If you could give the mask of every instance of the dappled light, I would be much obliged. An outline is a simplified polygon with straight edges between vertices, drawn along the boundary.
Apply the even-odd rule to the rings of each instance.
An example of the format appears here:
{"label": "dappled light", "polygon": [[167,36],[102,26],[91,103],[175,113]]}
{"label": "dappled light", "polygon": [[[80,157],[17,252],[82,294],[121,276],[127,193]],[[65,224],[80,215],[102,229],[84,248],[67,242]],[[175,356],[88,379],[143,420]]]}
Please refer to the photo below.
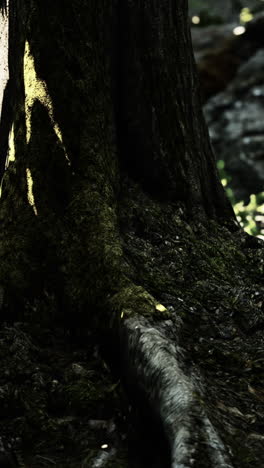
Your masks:
{"label": "dappled light", "polygon": [[108,448],[108,444],[104,444],[102,445],[101,446],[102,449],[107,449]]}
{"label": "dappled light", "polygon": [[[5,165],[5,170],[7,170],[11,162],[15,162],[15,150],[14,131],[14,125],[13,123],[9,137],[8,148],[8,152]],[[0,198],[1,200],[2,193],[2,189],[3,179],[0,183]]]}
{"label": "dappled light", "polygon": [[31,136],[31,113],[33,105],[36,100],[39,100],[41,104],[43,104],[47,110],[50,118],[53,125],[54,130],[58,138],[62,145],[68,164],[70,163],[63,141],[62,134],[59,126],[54,117],[52,100],[48,92],[47,87],[44,81],[38,78],[36,72],[34,63],[34,59],[30,52],[29,45],[27,41],[25,46],[24,61],[24,73],[25,95],[25,102],[26,124],[26,138],[28,143]]}
{"label": "dappled light", "polygon": [[31,205],[36,216],[38,214],[37,211],[35,203],[34,195],[33,190],[33,181],[31,172],[29,168],[26,169],[27,188],[27,195],[29,204]]}
{"label": "dappled light", "polygon": [[10,162],[14,162],[15,160],[15,149],[14,132],[14,125],[13,123],[9,137],[8,156],[7,154],[6,169],[7,169]]}
{"label": "dappled light", "polygon": [[233,34],[237,36],[241,35],[245,33],[245,27],[243,26],[236,26],[233,30]]}
{"label": "dappled light", "polygon": [[193,24],[198,25],[200,22],[200,17],[196,15],[192,17],[192,22]]}
{"label": "dappled light", "polygon": [[254,16],[249,8],[246,7],[242,9],[240,13],[240,20],[242,23],[246,23],[250,21],[254,18]]}
{"label": "dappled light", "polygon": [[7,80],[9,75],[8,70],[8,19],[6,16],[2,16],[0,12],[0,112],[2,111],[1,110],[3,94]]}
{"label": "dappled light", "polygon": [[226,171],[225,166],[225,162],[222,160],[218,160],[217,164],[222,184],[225,188],[227,194],[233,206],[236,215],[239,222],[244,229],[248,234],[254,235],[264,240],[264,192],[256,194],[250,194],[250,201],[238,201],[231,186],[232,178]]}
{"label": "dappled light", "polygon": [[238,220],[248,234],[255,235],[260,238],[264,240],[264,192],[257,194],[250,194],[250,200],[248,204],[242,201],[234,204],[234,210]]}
{"label": "dappled light", "polygon": [[156,310],[160,311],[161,312],[165,312],[166,310],[166,308],[161,304],[157,304],[156,306]]}
{"label": "dappled light", "polygon": [[[0,172],[3,183],[0,214],[0,466],[110,468],[263,468],[264,375],[264,117],[264,0],[117,1],[74,0],[70,2],[13,0],[10,4],[9,55],[10,78],[4,92],[4,104],[0,124]],[[6,0],[0,0],[0,10],[5,13]]]}
{"label": "dappled light", "polygon": [[[201,76],[201,83],[205,97],[206,104],[204,108],[206,117],[209,124],[209,130],[216,157],[222,184],[232,204],[239,223],[247,233],[263,239],[264,231],[263,209],[264,167],[263,149],[264,145],[264,128],[262,124],[264,112],[263,100],[264,90],[263,72],[264,56],[262,39],[264,27],[263,15],[264,9],[264,3],[259,0],[243,1],[236,3],[226,1],[222,2],[212,2],[208,0],[202,8],[199,2],[191,1],[191,11],[197,15],[206,10],[208,14],[208,26],[203,22],[202,27],[193,28],[193,43]],[[217,13],[221,19],[219,26],[214,18]]]}

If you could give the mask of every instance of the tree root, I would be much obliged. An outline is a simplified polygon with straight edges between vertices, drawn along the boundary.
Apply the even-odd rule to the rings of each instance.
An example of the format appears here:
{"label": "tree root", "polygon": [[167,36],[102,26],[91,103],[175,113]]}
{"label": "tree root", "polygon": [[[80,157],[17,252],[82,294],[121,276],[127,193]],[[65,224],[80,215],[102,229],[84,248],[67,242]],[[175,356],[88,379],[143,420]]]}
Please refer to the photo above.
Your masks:
{"label": "tree root", "polygon": [[196,466],[210,468],[233,468],[228,451],[206,413],[206,409],[203,402],[201,385],[194,373],[188,369],[184,360],[183,350],[169,339],[162,330],[158,330],[159,324],[153,326],[145,317],[135,316],[123,320],[123,327],[121,331],[122,351],[125,350],[125,366],[132,370],[130,383],[137,386],[141,395],[147,399],[151,410],[161,422],[164,434],[169,444],[171,455],[171,468],[192,468]]}

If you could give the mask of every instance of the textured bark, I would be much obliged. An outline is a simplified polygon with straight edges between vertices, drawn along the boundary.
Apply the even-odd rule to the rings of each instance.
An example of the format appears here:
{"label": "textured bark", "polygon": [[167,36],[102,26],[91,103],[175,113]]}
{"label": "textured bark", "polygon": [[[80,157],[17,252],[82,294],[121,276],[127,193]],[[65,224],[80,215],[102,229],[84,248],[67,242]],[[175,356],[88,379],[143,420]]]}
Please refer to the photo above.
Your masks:
{"label": "textured bark", "polygon": [[2,13],[5,14],[7,13],[7,1],[5,0],[1,0],[0,7]]}
{"label": "textured bark", "polygon": [[1,138],[0,155],[0,176],[2,181],[5,170],[6,162],[6,158],[8,151],[8,145],[9,135],[11,131],[12,121],[12,94],[11,83],[9,79],[4,89],[1,113],[2,117],[0,125],[0,132],[2,136]]}
{"label": "textured bark", "polygon": [[119,86],[118,127],[123,163],[129,165],[130,172],[146,186],[155,196],[162,197],[166,200],[182,200],[196,219],[205,212],[211,217],[231,216],[231,212],[219,183],[216,171],[214,158],[210,145],[201,109],[198,81],[192,50],[187,13],[187,2],[167,2],[160,4],[153,2],[138,2],[121,2],[119,17],[120,26],[119,45]]}
{"label": "textured bark", "polygon": [[[47,322],[63,323],[72,328],[87,326],[106,334],[112,346],[108,351],[115,360],[120,348],[119,370],[126,384],[135,388],[134,400],[143,401],[167,440],[170,464],[172,468],[251,466],[238,453],[239,444],[244,443],[256,466],[260,467],[261,439],[257,439],[253,448],[234,422],[221,424],[221,408],[216,407],[217,397],[223,406],[230,382],[220,385],[219,377],[233,372],[219,348],[225,333],[238,354],[244,345],[246,351],[242,367],[249,357],[254,331],[263,325],[263,314],[255,292],[261,290],[259,275],[263,274],[261,246],[257,245],[256,263],[252,258],[249,242],[237,228],[233,213],[219,180],[202,112],[188,26],[186,2],[126,1],[102,1],[44,2],[34,0],[30,9],[21,1],[13,0],[12,13],[17,24],[19,11],[18,47],[12,59],[12,75],[16,85],[14,110],[16,158],[5,172],[0,212],[2,225],[0,249],[0,280],[4,292],[3,315]],[[30,121],[26,113],[23,77],[23,52],[26,39],[34,58],[37,77],[45,81],[50,98],[37,97],[30,110]],[[245,412],[250,411],[249,397],[242,392],[239,400]],[[215,363],[207,370],[202,367],[214,347]],[[236,303],[242,307],[241,318],[233,317]],[[262,335],[254,336],[255,349],[261,346]],[[237,232],[233,235],[223,224]],[[250,253],[241,252],[242,244]],[[217,381],[221,389],[216,396]],[[220,315],[215,312],[223,304]],[[211,343],[211,333],[217,342]]]}

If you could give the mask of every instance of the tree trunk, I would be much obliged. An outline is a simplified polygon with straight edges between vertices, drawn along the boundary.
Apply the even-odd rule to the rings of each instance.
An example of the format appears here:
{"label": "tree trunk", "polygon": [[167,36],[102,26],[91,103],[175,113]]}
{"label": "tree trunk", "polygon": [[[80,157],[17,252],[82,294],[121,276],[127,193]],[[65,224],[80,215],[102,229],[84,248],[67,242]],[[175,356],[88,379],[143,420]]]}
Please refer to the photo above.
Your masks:
{"label": "tree trunk", "polygon": [[14,137],[13,156],[4,175],[0,214],[2,224],[0,250],[0,280],[4,294],[2,312],[5,317],[66,324],[69,328],[88,327],[101,333],[109,344],[107,351],[115,361],[133,402],[146,410],[146,415],[159,427],[168,447],[169,466],[174,468],[262,466],[263,396],[259,387],[262,372],[257,363],[264,358],[262,332],[264,317],[262,297],[263,253],[261,242],[246,237],[239,228],[219,180],[201,108],[196,70],[192,52],[186,1],[113,1],[33,2],[29,5],[20,0],[11,0],[10,5],[10,51],[15,50],[12,35],[16,34],[17,48],[10,61],[10,76],[15,88],[13,105]]}

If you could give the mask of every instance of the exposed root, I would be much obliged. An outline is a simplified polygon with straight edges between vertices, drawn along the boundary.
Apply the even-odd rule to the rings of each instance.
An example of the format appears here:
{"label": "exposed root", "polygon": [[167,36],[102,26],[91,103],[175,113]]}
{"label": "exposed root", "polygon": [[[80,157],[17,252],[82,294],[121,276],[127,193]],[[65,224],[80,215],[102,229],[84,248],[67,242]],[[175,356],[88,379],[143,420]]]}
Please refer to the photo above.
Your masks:
{"label": "exposed root", "polygon": [[152,326],[148,320],[139,316],[135,316],[124,321],[121,334],[124,341],[122,349],[126,350],[125,363],[134,370],[132,378],[136,381],[140,391],[148,401],[150,408],[162,423],[164,433],[169,443],[171,454],[171,468],[192,468],[196,466],[205,466],[215,468],[233,468],[227,449],[207,416],[202,397],[201,389],[197,378],[192,371],[187,369],[184,360],[183,350],[175,344],[160,330]]}

